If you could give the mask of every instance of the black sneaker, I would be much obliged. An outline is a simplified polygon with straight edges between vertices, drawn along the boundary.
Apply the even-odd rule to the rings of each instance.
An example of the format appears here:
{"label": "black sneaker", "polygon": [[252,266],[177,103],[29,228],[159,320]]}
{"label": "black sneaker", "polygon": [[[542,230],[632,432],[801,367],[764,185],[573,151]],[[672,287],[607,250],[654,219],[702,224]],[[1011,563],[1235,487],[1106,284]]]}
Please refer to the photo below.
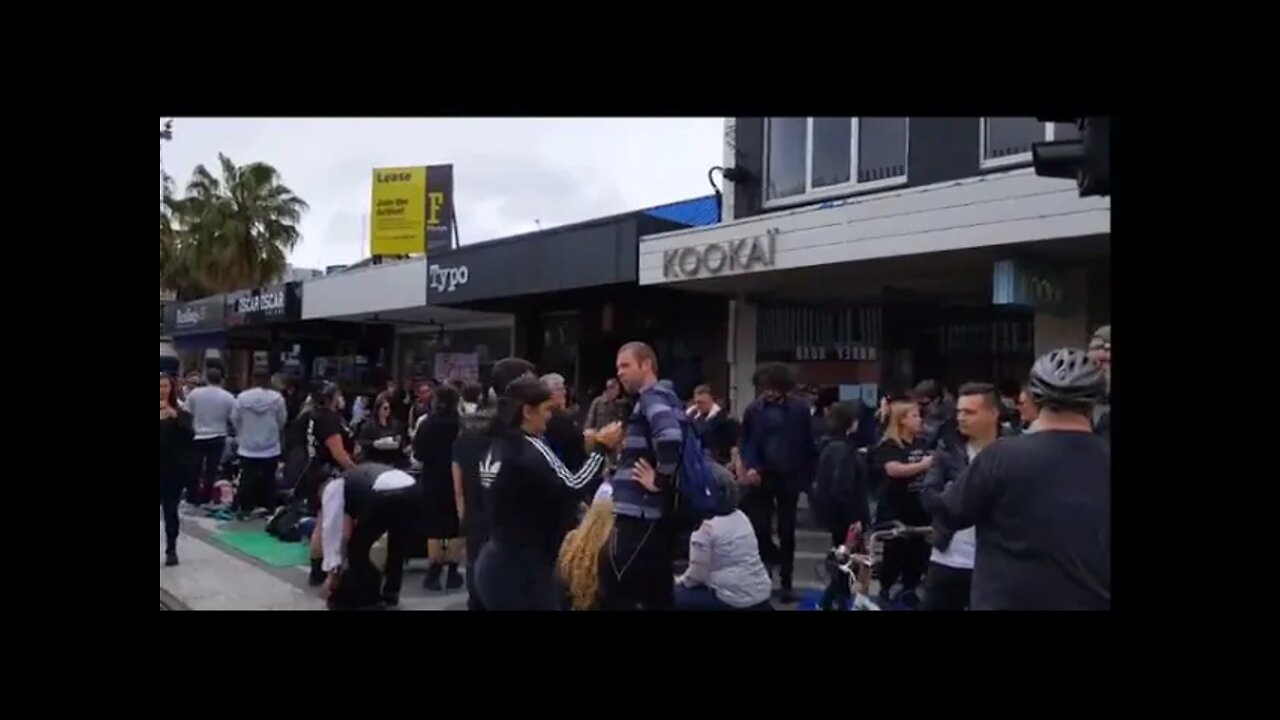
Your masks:
{"label": "black sneaker", "polygon": [[171,567],[179,565],[179,560],[176,551],[166,551],[164,567]]}
{"label": "black sneaker", "polygon": [[399,604],[399,597],[395,595],[383,595],[382,599],[383,605],[387,608],[396,608]]}
{"label": "black sneaker", "polygon": [[441,578],[444,569],[442,565],[433,563],[429,566],[422,586],[424,590],[431,591],[442,591]]}
{"label": "black sneaker", "polygon": [[783,588],[778,595],[778,601],[783,604],[794,604],[798,599],[791,588]]}
{"label": "black sneaker", "polygon": [[308,582],[311,587],[319,587],[325,582],[327,575],[323,570],[323,559],[312,559],[310,572]]}
{"label": "black sneaker", "polygon": [[448,569],[445,586],[449,590],[454,590],[461,589],[465,584],[462,576],[456,564],[451,564]]}

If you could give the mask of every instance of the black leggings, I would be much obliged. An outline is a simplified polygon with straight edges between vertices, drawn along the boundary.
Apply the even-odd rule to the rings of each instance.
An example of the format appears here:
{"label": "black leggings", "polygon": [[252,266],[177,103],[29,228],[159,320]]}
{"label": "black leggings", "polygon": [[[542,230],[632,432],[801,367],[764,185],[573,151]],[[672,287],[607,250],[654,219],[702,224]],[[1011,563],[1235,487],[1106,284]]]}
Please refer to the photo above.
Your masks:
{"label": "black leggings", "polygon": [[931,548],[925,537],[905,537],[886,542],[884,549],[884,558],[880,574],[881,593],[886,595],[900,577],[905,591],[913,591],[918,587],[928,565]]}
{"label": "black leggings", "polygon": [[166,552],[174,552],[176,548],[176,541],[180,532],[179,505],[180,499],[183,488],[180,483],[170,483],[160,482],[160,502],[163,512],[164,528],[166,540]]}
{"label": "black leggings", "polygon": [[485,544],[476,562],[474,583],[485,611],[500,611],[559,610],[561,604],[559,591],[554,575],[554,559],[549,559],[540,551],[527,548],[504,548],[492,540]]}
{"label": "black leggings", "polygon": [[675,524],[670,520],[645,520],[617,515],[613,534],[600,555],[599,576],[602,610],[671,610],[675,604],[673,567],[676,537]]}
{"label": "black leggings", "polygon": [[468,594],[467,611],[485,611],[485,607],[480,597],[475,580],[477,563],[481,552],[486,543],[487,539],[484,535],[472,533],[466,536],[466,552],[465,583]]}

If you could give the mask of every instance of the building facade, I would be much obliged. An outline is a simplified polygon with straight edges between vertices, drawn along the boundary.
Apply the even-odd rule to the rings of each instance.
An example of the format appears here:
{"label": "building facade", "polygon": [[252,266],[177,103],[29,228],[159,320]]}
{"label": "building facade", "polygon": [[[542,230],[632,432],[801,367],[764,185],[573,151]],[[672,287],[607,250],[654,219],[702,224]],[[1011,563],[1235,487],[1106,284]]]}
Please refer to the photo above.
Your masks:
{"label": "building facade", "polygon": [[1022,380],[1036,354],[1055,346],[1084,346],[1091,328],[1110,321],[1110,198],[1079,198],[1074,182],[1037,177],[1031,166],[1031,142],[1072,137],[1075,126],[1039,123],[1031,118],[845,118],[731,118],[726,122],[725,165],[738,182],[726,182],[721,224],[646,236],[640,244],[638,273],[641,286],[683,289],[719,297],[729,304],[730,395],[739,409],[754,393],[749,380],[757,363],[776,360],[794,363],[801,379],[842,397],[871,399],[885,389],[901,389],[929,377],[953,386],[971,379],[1010,384]]}
{"label": "building facade", "polygon": [[535,362],[542,373],[560,373],[583,403],[603,388],[605,380],[615,374],[616,350],[625,342],[641,339],[655,348],[663,377],[671,379],[679,392],[688,394],[696,384],[708,381],[723,388],[727,381],[725,333],[727,306],[681,290],[638,287],[638,244],[642,235],[715,223],[717,203],[710,196],[468,246],[431,256],[427,267],[428,305],[509,314],[514,320],[514,353]]}

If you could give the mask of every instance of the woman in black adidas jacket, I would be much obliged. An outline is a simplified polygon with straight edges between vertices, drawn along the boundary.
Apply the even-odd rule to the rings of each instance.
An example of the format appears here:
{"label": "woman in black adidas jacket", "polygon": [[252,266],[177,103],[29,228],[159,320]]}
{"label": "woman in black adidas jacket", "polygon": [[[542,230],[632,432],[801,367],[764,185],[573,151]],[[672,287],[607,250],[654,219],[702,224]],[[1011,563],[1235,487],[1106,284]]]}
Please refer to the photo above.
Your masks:
{"label": "woman in black adidas jacket", "polygon": [[485,464],[497,472],[487,498],[491,536],[477,561],[475,585],[486,610],[557,610],[561,602],[554,578],[556,560],[564,531],[565,504],[575,502],[575,493],[598,473],[607,453],[619,445],[622,435],[620,426],[608,427],[594,436],[596,446],[578,472],[572,474],[541,439],[553,408],[550,391],[535,378],[521,378],[508,386],[492,428],[494,440]]}

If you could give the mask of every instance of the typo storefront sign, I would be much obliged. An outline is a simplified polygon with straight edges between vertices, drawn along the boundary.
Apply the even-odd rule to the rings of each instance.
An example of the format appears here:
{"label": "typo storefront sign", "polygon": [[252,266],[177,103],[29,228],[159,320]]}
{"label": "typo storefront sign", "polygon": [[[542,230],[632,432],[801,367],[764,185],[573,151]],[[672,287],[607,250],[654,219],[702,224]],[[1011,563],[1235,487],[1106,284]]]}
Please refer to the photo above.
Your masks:
{"label": "typo storefront sign", "polygon": [[776,255],[776,238],[779,231],[775,228],[770,228],[762,235],[727,240],[698,247],[689,247],[664,251],[663,260],[663,276],[668,279],[689,279],[752,271],[774,267]]}
{"label": "typo storefront sign", "polygon": [[459,287],[467,284],[469,277],[469,268],[465,265],[454,267],[444,267],[432,263],[429,267],[429,286],[432,290],[443,293],[452,292]]}

